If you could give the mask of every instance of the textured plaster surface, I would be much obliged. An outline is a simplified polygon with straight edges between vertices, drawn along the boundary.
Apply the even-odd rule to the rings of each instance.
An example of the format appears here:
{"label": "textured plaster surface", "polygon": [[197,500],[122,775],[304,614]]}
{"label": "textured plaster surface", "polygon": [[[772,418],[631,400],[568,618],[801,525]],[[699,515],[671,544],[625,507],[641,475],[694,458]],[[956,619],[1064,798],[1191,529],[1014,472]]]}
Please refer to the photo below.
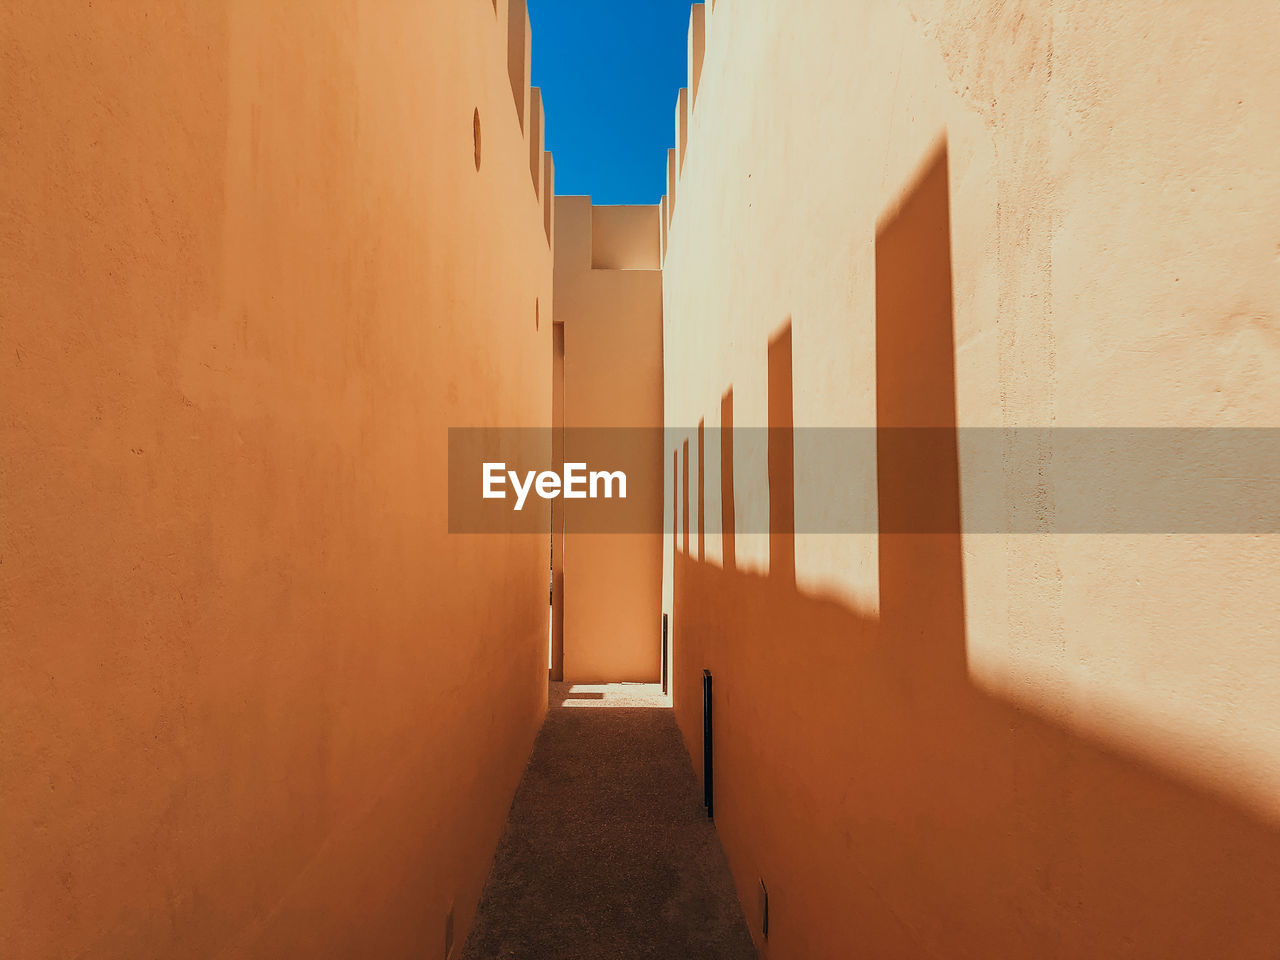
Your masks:
{"label": "textured plaster surface", "polygon": [[[0,16],[0,634],[0,956],[13,960],[59,957],[439,957],[450,904],[463,937],[545,704],[547,538],[447,536],[446,427],[457,424],[545,425],[550,419],[551,258],[506,68],[506,24],[488,3],[379,4],[317,0],[301,8],[234,0],[180,3],[6,3]],[[479,110],[480,170],[472,131]]]}
{"label": "textured plaster surface", "polygon": [[[794,427],[931,423],[939,402],[955,426],[1277,426],[1280,170],[1269,106],[1280,94],[1270,41],[1280,30],[1274,3],[856,2],[741,0],[707,9],[705,55],[679,172],[669,187],[664,267],[664,399],[668,427],[686,432],[667,452],[667,507],[722,516],[720,449],[709,445],[699,470],[697,426],[779,424],[771,397],[785,383]],[[723,734],[717,745],[719,830],[749,913],[757,876],[779,894],[770,956],[1141,956],[1266,956],[1278,934],[1254,891],[1280,878],[1280,720],[1274,607],[1280,591],[1280,546],[1274,537],[1170,534],[1146,536],[966,535],[959,544],[906,544],[872,536],[795,536],[793,581],[765,535],[707,536],[704,557],[671,536],[664,543],[664,609],[672,613],[676,709],[696,762],[702,668],[716,672]],[[872,463],[837,477],[799,449],[785,490],[771,473],[769,450],[733,450],[733,500],[739,529],[759,530],[773,498],[860,497],[871,505],[937,484]],[[1032,472],[1007,478],[1009,510],[1039,516],[1068,494]],[[790,331],[786,375],[770,368],[778,336]],[[968,482],[962,446],[957,491],[963,506]]]}

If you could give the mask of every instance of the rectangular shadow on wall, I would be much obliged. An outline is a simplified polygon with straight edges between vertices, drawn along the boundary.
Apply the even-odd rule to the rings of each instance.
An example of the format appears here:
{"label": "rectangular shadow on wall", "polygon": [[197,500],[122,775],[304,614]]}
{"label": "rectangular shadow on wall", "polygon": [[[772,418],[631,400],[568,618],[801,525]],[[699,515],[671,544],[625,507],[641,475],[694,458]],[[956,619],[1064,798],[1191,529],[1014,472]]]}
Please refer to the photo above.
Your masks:
{"label": "rectangular shadow on wall", "polygon": [[689,519],[690,497],[689,440],[685,439],[683,443],[682,473],[681,484],[681,551],[688,557],[690,544],[690,526]]}
{"label": "rectangular shadow on wall", "polygon": [[877,442],[881,620],[905,647],[893,652],[926,673],[964,671],[965,651],[960,509],[947,150],[945,143],[936,148],[900,202],[878,225],[876,240],[876,316]]}
{"label": "rectangular shadow on wall", "polygon": [[733,391],[731,387],[722,397],[720,438],[721,446],[721,523],[723,567],[727,572],[736,569],[735,520],[733,442]]}
{"label": "rectangular shadow on wall", "polygon": [[795,550],[793,393],[792,322],[789,316],[786,323],[768,343],[768,457],[767,463],[769,490],[769,572],[771,577],[788,584],[795,584]]}

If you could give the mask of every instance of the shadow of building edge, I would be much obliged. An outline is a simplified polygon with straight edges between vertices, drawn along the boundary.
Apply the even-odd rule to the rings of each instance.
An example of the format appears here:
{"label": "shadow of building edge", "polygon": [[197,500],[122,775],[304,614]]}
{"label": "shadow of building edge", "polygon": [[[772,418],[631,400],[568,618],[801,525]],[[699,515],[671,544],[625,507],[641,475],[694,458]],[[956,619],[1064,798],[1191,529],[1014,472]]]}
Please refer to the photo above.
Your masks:
{"label": "shadow of building edge", "polygon": [[736,507],[734,496],[733,420],[733,390],[731,386],[721,398],[720,456],[722,563],[725,570],[732,571],[736,568]]}
{"label": "shadow of building edge", "polygon": [[[1235,805],[974,686],[968,678],[959,502],[947,151],[942,142],[876,237],[877,435],[879,506],[890,530],[910,529],[910,511],[927,510],[938,533],[883,533],[879,538],[881,605],[878,619],[796,589],[793,565],[774,565],[774,548],[794,550],[786,460],[792,455],[790,320],[770,345],[770,575],[700,562],[674,542],[672,621],[676,716],[696,771],[701,768],[700,670],[709,666],[718,678],[717,823],[753,933],[760,939],[754,894],[762,877],[772,891],[770,951],[779,956],[846,956],[869,950],[880,956],[1126,957],[1273,958],[1280,931],[1268,891],[1280,890],[1280,833]],[[941,428],[952,440],[914,449],[902,427]],[[723,462],[732,464],[731,413],[721,440]],[[733,503],[732,476],[722,473],[722,502]],[[726,562],[732,555],[733,524],[724,523]],[[688,526],[688,445],[682,501]]]}

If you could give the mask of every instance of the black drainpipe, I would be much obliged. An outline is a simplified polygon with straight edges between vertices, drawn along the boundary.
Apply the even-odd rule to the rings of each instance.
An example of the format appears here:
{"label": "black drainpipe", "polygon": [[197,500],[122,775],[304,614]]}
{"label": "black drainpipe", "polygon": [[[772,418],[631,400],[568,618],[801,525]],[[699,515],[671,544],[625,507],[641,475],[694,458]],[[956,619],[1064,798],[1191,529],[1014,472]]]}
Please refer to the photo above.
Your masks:
{"label": "black drainpipe", "polygon": [[704,801],[708,818],[714,818],[713,748],[712,678],[712,673],[707,669],[703,670],[704,716],[704,738],[703,743],[704,765]]}
{"label": "black drainpipe", "polygon": [[662,619],[662,639],[661,662],[661,674],[662,692],[665,696],[668,692],[668,673],[669,669],[668,662],[668,614],[664,613]]}

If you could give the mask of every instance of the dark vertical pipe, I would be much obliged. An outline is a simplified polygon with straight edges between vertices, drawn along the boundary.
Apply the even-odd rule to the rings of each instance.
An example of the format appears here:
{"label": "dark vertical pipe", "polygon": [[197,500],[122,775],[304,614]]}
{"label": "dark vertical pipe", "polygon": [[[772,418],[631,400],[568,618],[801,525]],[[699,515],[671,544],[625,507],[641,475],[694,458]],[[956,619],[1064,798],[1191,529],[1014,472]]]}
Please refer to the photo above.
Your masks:
{"label": "dark vertical pipe", "polygon": [[662,619],[662,636],[661,669],[662,691],[665,696],[668,691],[668,673],[669,669],[668,656],[668,634],[669,630],[668,619],[668,614],[664,613]]}
{"label": "dark vertical pipe", "polygon": [[714,817],[713,753],[712,677],[711,672],[704,668],[703,675],[704,701],[704,740],[703,744],[704,764],[704,802],[709,819]]}

